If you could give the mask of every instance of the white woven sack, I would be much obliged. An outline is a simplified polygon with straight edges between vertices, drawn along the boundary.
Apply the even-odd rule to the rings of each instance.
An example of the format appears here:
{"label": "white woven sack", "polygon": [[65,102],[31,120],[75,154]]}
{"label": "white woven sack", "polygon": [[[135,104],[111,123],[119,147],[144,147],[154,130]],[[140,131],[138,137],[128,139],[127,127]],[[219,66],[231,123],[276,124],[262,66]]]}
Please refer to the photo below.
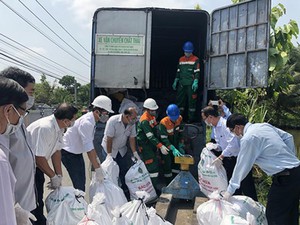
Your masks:
{"label": "white woven sack", "polygon": [[216,225],[220,224],[223,218],[227,215],[232,215],[239,216],[239,213],[233,209],[233,205],[231,203],[224,200],[218,200],[212,199],[200,205],[197,209],[197,216],[198,224],[201,225]]}
{"label": "white woven sack", "polygon": [[112,221],[112,225],[133,225],[133,222],[130,220],[124,215],[120,212],[120,208],[118,207],[116,207],[112,212],[113,217]]}
{"label": "white woven sack", "polygon": [[233,215],[226,215],[223,219],[220,225],[257,225],[257,222],[256,224],[254,216],[249,213],[247,213],[247,219],[245,219],[239,216]]}
{"label": "white woven sack", "polygon": [[116,206],[120,207],[127,202],[127,200],[123,191],[119,186],[115,185],[112,181],[108,179],[103,179],[105,180],[101,183],[100,183],[96,180],[95,173],[92,178],[89,191],[90,201],[91,202],[93,201],[93,197],[98,193],[103,193],[105,197],[105,204],[108,210],[113,210]]}
{"label": "white woven sack", "polygon": [[147,200],[148,201],[155,199],[157,195],[152,183],[149,172],[147,170],[145,165],[143,161],[139,160],[137,160],[130,168],[126,174],[125,177],[125,182],[128,187],[130,194],[130,196],[131,200],[136,199],[138,199],[138,196],[136,194],[137,191],[143,191],[147,192],[150,196]]}
{"label": "white woven sack", "polygon": [[49,193],[49,194],[46,199],[45,202],[47,212],[48,214],[51,210],[53,208],[57,206],[63,202],[64,200],[71,201],[75,198],[75,196],[74,191],[75,191],[74,187],[70,186],[62,186],[58,188]]}
{"label": "white woven sack", "polygon": [[172,225],[171,223],[167,221],[162,219],[161,217],[156,214],[156,210],[152,207],[147,210],[148,217],[149,215],[149,220],[147,225]]}
{"label": "white woven sack", "polygon": [[125,216],[131,221],[132,221],[133,225],[147,225],[149,220],[148,219],[147,213],[146,210],[147,210],[146,206],[142,200],[133,200],[129,202],[128,202],[125,204],[120,208],[120,212]]}
{"label": "white woven sack", "polygon": [[69,206],[69,202],[65,201],[60,202],[60,204],[51,209],[51,210],[47,216],[47,225],[64,225],[77,224],[80,220],[80,218],[77,218],[72,211]]}
{"label": "white woven sack", "polygon": [[219,167],[212,165],[213,160],[217,157],[210,151],[206,148],[203,148],[198,166],[198,171],[199,185],[202,192],[208,197],[212,192],[217,191],[225,191],[227,188],[228,184],[226,172],[224,167],[223,166]]}
{"label": "white woven sack", "polygon": [[105,197],[103,193],[98,193],[93,197],[93,201],[88,206],[87,212],[86,214],[78,224],[79,225],[111,225],[112,223],[111,217],[110,216],[105,205]]}
{"label": "white woven sack", "polygon": [[251,198],[246,196],[236,195],[231,197],[230,197],[229,201],[233,204],[233,208],[237,211],[238,211],[241,217],[245,219],[247,218],[247,214],[248,212],[253,215],[256,221],[257,225],[266,225],[268,224],[267,219],[265,213],[265,207],[261,204],[260,203],[255,201]]}
{"label": "white woven sack", "polygon": [[101,165],[102,168],[105,173],[105,177],[106,179],[110,179],[114,184],[118,185],[119,173],[119,168],[118,164],[114,161],[112,157],[106,157],[106,158]]}

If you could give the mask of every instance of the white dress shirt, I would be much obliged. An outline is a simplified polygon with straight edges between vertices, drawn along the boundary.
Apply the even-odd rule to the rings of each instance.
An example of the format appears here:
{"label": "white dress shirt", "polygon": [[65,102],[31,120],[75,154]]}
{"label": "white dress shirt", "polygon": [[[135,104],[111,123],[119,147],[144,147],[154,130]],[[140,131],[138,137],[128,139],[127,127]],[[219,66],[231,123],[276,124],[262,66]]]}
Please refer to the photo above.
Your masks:
{"label": "white dress shirt", "polygon": [[104,137],[102,141],[102,145],[105,151],[107,152],[107,145],[106,147],[107,141],[107,136],[113,138],[112,143],[112,156],[114,159],[117,155],[119,151],[122,157],[126,154],[127,150],[127,146],[126,146],[128,138],[131,137],[136,137],[136,125],[127,125],[126,128],[124,124],[122,121],[122,114],[111,116],[107,122],[104,133]]}
{"label": "white dress shirt", "polygon": [[50,115],[50,116],[45,117],[38,120],[30,124],[27,128],[27,129],[31,135],[33,142],[33,148],[34,148],[36,152],[35,153],[36,156],[45,157],[48,161],[54,153],[58,150],[61,150],[62,146],[63,131],[65,130],[59,128],[58,124],[54,115]]}
{"label": "white dress shirt", "polygon": [[88,112],[76,120],[73,126],[67,129],[67,131],[64,136],[63,139],[63,149],[71,153],[76,154],[80,154],[86,152],[88,152],[94,149],[94,144],[93,144],[95,129],[96,122],[94,117],[93,112]]}
{"label": "white dress shirt", "polygon": [[9,156],[9,161],[11,165],[12,169],[17,180],[15,187],[15,201],[20,204],[21,207],[26,210],[31,211],[36,208],[35,184],[34,182],[36,165],[35,162],[35,154],[32,147],[31,137],[24,124],[17,130],[17,131],[9,136],[9,140],[10,142],[9,147],[10,151]]}
{"label": "white dress shirt", "polygon": [[214,127],[213,128],[214,134],[214,138],[221,149],[222,151],[222,155],[225,157],[237,156],[239,152],[240,147],[238,138],[233,134],[230,131],[227,127],[226,124],[226,119],[219,117],[220,118],[217,125]]}
{"label": "white dress shirt", "polygon": [[16,180],[11,167],[8,160],[9,148],[8,150],[9,142],[9,137],[6,135],[1,135],[0,133],[0,225],[16,225],[16,217],[14,207],[15,202],[14,197],[14,191]]}
{"label": "white dress shirt", "polygon": [[281,130],[266,123],[257,123],[255,124],[247,123],[244,129],[244,134],[240,142],[241,146],[236,165],[231,179],[227,190],[231,194],[235,192],[240,186],[241,181],[245,178],[253,166],[253,164],[257,164],[268,176],[273,175],[284,170],[296,167],[300,165],[300,162],[291,148],[290,144],[286,145],[285,140],[292,140],[289,138],[283,140],[282,137],[288,137],[288,134],[283,135],[284,131]]}

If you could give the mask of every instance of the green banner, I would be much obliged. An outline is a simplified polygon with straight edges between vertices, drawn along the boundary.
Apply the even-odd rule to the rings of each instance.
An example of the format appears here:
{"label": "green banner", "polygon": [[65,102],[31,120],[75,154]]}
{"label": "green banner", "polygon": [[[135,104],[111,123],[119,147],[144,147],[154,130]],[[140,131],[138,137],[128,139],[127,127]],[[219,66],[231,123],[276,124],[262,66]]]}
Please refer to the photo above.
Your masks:
{"label": "green banner", "polygon": [[96,34],[96,54],[105,55],[144,55],[145,37],[144,35],[126,35],[120,34],[116,35],[112,34]]}

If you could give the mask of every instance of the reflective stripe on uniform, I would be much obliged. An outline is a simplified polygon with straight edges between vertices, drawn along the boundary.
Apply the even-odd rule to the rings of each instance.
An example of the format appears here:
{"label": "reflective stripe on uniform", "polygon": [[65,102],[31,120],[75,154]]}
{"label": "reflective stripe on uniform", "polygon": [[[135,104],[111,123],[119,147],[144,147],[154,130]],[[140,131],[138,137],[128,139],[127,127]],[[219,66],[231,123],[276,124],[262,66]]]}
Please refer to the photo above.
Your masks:
{"label": "reflective stripe on uniform", "polygon": [[179,107],[180,111],[184,111],[184,107],[180,107],[180,109]]}
{"label": "reflective stripe on uniform", "polygon": [[200,72],[200,69],[197,69],[193,71],[195,72],[193,73]]}
{"label": "reflective stripe on uniform", "polygon": [[180,171],[181,170],[172,169],[172,173],[177,173],[177,175]]}
{"label": "reflective stripe on uniform", "polygon": [[166,135],[162,135],[159,137],[164,138],[168,138],[168,136]]}
{"label": "reflective stripe on uniform", "polygon": [[195,112],[196,111],[195,108],[190,108],[189,111],[191,112]]}
{"label": "reflective stripe on uniform", "polygon": [[147,165],[153,163],[154,160],[153,159],[149,159],[144,161],[145,165]]}
{"label": "reflective stripe on uniform", "polygon": [[180,72],[180,69],[177,69],[177,72]]}
{"label": "reflective stripe on uniform", "polygon": [[168,134],[169,133],[173,133],[174,129],[173,128],[171,129],[167,129]]}
{"label": "reflective stripe on uniform", "polygon": [[170,174],[164,174],[164,178],[165,177],[167,178],[172,177],[172,173],[168,173]]}
{"label": "reflective stripe on uniform", "polygon": [[180,62],[179,65],[192,65],[196,63],[193,61],[188,61],[186,62]]}
{"label": "reflective stripe on uniform", "polygon": [[153,136],[153,133],[151,132],[147,132],[149,133],[146,133],[147,138],[149,138]]}
{"label": "reflective stripe on uniform", "polygon": [[159,173],[158,172],[156,173],[149,173],[151,178],[155,178],[158,177]]}

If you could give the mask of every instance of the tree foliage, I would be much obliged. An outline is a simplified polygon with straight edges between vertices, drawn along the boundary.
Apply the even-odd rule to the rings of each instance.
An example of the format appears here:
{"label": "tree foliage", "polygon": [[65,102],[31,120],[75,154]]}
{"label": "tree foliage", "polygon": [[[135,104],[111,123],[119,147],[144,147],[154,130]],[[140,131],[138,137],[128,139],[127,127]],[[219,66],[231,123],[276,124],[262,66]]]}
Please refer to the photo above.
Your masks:
{"label": "tree foliage", "polygon": [[76,78],[68,75],[62,77],[62,79],[58,82],[61,86],[57,85],[56,81],[51,85],[47,80],[45,75],[41,75],[41,82],[36,84],[35,90],[35,94],[36,102],[40,103],[44,103],[50,106],[57,105],[64,102],[75,104],[75,84],[77,89],[76,95],[77,93],[77,107],[81,108],[82,107],[87,107],[89,104],[89,94],[90,84],[82,85],[76,82]]}

